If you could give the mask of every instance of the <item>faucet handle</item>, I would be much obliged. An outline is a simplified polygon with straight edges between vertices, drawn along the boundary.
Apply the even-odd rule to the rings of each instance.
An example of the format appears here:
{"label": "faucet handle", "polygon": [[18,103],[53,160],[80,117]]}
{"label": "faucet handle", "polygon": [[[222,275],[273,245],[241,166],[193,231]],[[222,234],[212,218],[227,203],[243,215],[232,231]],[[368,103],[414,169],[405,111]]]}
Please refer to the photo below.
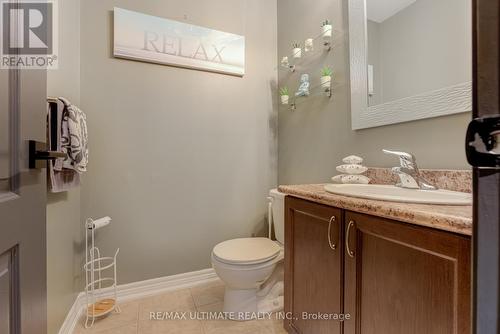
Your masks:
{"label": "faucet handle", "polygon": [[400,160],[400,164],[402,167],[411,168],[416,168],[416,160],[414,155],[410,153],[398,151],[395,151],[383,149],[382,151],[386,154],[394,155],[398,156]]}

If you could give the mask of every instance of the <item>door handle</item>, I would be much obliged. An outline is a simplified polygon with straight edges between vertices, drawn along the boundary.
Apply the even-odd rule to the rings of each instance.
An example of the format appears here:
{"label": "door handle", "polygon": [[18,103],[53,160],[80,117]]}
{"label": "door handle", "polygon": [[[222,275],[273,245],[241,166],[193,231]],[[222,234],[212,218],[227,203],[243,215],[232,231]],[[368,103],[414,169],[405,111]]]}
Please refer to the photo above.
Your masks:
{"label": "door handle", "polygon": [[329,245],[332,250],[336,250],[337,249],[337,245],[334,243],[332,243],[331,236],[331,229],[332,223],[336,221],[336,217],[334,216],[333,215],[330,219],[328,227],[328,241]]}
{"label": "door handle", "polygon": [[473,167],[486,168],[496,168],[500,167],[500,116],[487,116],[472,120],[469,124],[466,137],[466,152],[468,161]]}
{"label": "door handle", "polygon": [[32,140],[29,140],[29,169],[39,169],[45,167],[42,162],[50,160],[54,160],[60,158],[66,158],[67,154],[63,152],[51,151],[47,151],[47,145],[44,143]]}
{"label": "door handle", "polygon": [[355,252],[350,249],[349,242],[350,231],[353,226],[355,226],[355,222],[351,220],[348,225],[346,235],[346,242],[345,240],[346,246],[346,250],[348,255],[352,258],[354,258],[355,254]]}

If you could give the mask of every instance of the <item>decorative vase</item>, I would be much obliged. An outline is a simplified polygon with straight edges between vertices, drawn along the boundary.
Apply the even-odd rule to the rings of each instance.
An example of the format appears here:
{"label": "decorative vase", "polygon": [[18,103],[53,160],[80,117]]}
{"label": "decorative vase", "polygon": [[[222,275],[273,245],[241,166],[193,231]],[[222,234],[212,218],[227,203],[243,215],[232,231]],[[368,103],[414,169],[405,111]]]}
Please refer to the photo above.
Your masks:
{"label": "decorative vase", "polygon": [[311,38],[305,40],[304,49],[305,52],[310,52],[314,50],[314,44],[313,46],[314,40]]}
{"label": "decorative vase", "polygon": [[322,76],[320,80],[321,80],[321,87],[326,89],[330,89],[331,87],[331,76]]}
{"label": "decorative vase", "polygon": [[287,56],[283,57],[281,61],[281,65],[284,67],[289,67],[290,64]]}
{"label": "decorative vase", "polygon": [[302,49],[300,48],[294,48],[292,52],[293,52],[293,57],[296,58],[301,58],[302,53]]}
{"label": "decorative vase", "polygon": [[322,29],[323,37],[326,38],[330,38],[332,35],[332,25],[324,25],[323,27],[322,25]]}
{"label": "decorative vase", "polygon": [[281,95],[281,102],[283,105],[287,105],[289,102],[289,96],[287,95]]}

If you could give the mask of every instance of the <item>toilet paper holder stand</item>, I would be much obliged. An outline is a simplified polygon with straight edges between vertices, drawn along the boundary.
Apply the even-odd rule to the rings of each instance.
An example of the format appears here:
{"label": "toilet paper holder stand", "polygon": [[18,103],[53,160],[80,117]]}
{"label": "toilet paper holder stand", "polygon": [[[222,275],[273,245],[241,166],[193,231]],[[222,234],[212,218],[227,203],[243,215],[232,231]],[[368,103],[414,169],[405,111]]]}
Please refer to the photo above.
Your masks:
{"label": "toilet paper holder stand", "polygon": [[105,217],[95,220],[88,218],[85,223],[85,239],[86,249],[84,270],[86,279],[85,291],[86,299],[86,315],[85,328],[92,328],[96,318],[101,318],[114,312],[120,314],[121,310],[117,302],[117,274],[116,261],[119,251],[119,247],[116,251],[113,257],[105,257],[101,256],[100,250],[95,244],[95,231],[110,224],[112,219],[109,217]]}

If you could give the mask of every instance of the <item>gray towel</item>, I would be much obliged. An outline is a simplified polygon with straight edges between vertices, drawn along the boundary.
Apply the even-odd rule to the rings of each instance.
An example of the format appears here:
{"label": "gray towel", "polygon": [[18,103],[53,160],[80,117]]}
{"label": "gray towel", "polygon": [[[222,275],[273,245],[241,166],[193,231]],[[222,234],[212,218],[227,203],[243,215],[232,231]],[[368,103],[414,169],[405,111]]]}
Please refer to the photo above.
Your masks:
{"label": "gray towel", "polygon": [[50,191],[54,193],[65,192],[70,190],[73,188],[80,186],[80,174],[73,170],[65,169],[61,171],[56,171],[54,168],[53,162],[49,162]]}
{"label": "gray towel", "polygon": [[81,174],[87,170],[86,168],[88,161],[88,138],[86,120],[86,115],[76,106],[70,103],[67,99],[61,97],[57,99],[64,104],[64,109],[62,114],[61,131],[61,151],[67,154],[67,158],[58,160],[55,166],[56,170],[62,170],[63,168],[72,169]]}
{"label": "gray towel", "polygon": [[[48,165],[49,169],[49,183],[51,192],[55,193],[68,191],[69,190],[80,185],[80,175],[73,169],[68,169],[62,168],[58,171],[55,167],[56,164],[62,164],[65,159],[58,159],[55,161],[49,161]],[[62,139],[61,141],[63,115],[65,108],[65,104],[59,100],[56,102],[57,108],[56,112],[52,114],[50,111],[50,103],[48,104],[47,125],[47,135],[49,147],[52,147],[52,138],[50,134],[54,131],[57,135],[56,142],[56,150],[60,152],[62,151]],[[52,117],[56,118],[57,129],[52,128]]]}

